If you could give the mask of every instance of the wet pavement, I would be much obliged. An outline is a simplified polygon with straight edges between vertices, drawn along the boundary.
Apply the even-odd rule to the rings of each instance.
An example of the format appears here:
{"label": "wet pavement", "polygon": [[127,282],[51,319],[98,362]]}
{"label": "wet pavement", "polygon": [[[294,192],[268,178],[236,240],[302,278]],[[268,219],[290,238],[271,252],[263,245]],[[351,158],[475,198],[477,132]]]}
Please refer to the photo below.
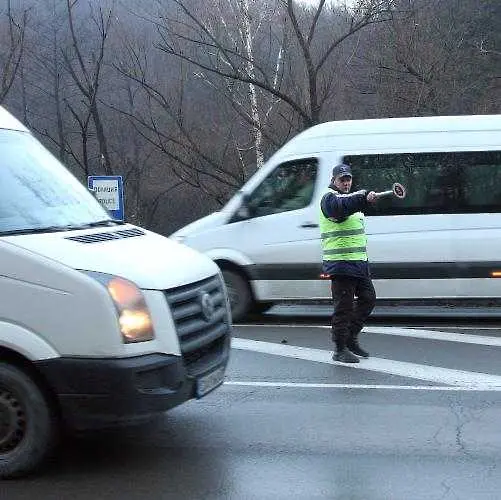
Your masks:
{"label": "wet pavement", "polygon": [[[437,320],[444,322],[453,322],[457,320],[491,320],[495,322],[501,322],[501,302],[486,301],[468,305],[462,304],[450,304],[438,305],[428,304],[424,301],[418,301],[410,305],[399,303],[391,304],[379,301],[371,315],[371,320],[383,319],[392,321],[399,319],[410,320],[420,318],[426,321]],[[264,317],[300,317],[321,318],[329,316],[333,308],[329,303],[315,304],[292,304],[280,304],[272,307]]]}
{"label": "wet pavement", "polygon": [[292,499],[496,499],[501,497],[501,425],[501,331],[493,327],[444,324],[440,341],[433,337],[435,329],[388,325],[368,327],[361,340],[373,356],[353,367],[330,362],[329,330],[325,325],[292,320],[289,324],[237,325],[226,384],[199,401],[192,401],[168,413],[150,425],[66,440],[58,456],[39,474],[25,479],[3,482],[1,497],[14,500],[35,497],[46,499]]}

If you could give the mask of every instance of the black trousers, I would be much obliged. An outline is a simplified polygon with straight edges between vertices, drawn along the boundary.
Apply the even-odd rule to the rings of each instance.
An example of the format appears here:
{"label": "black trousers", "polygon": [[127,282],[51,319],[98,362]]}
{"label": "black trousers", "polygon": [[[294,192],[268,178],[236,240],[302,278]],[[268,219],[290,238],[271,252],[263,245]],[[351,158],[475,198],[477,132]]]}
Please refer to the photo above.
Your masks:
{"label": "black trousers", "polygon": [[348,341],[356,338],[362,329],[366,320],[374,308],[376,300],[376,294],[372,281],[369,276],[365,278],[342,276],[334,276],[331,281],[331,286],[334,311],[332,317],[332,339],[338,349],[343,349]]}

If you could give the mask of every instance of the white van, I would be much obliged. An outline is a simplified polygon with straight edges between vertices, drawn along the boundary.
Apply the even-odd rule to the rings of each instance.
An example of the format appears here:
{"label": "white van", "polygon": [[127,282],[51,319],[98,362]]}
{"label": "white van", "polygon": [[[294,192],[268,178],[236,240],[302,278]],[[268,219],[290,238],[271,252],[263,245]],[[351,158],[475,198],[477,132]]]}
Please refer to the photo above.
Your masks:
{"label": "white van", "polygon": [[501,115],[358,120],[323,123],[306,130],[288,142],[265,163],[220,211],[192,223],[174,233],[172,237],[210,256],[222,268],[229,291],[234,320],[240,319],[252,309],[262,310],[277,302],[330,299],[330,282],[320,279],[321,254],[318,224],[319,203],[330,182],[332,167],[341,162],[351,164],[354,177],[353,190],[364,188],[379,191],[389,190],[394,182],[402,183],[408,191],[405,199],[381,199],[367,216],[368,252],[377,295],[381,299],[501,298],[501,281],[492,278],[501,276]]}
{"label": "white van", "polygon": [[50,451],[62,426],[83,429],[137,421],[162,412],[191,398],[201,397],[222,383],[229,354],[231,326],[229,303],[220,271],[211,259],[169,239],[137,227],[114,221],[82,184],[67,171],[15,118],[0,107],[0,477],[18,476],[33,469]]}

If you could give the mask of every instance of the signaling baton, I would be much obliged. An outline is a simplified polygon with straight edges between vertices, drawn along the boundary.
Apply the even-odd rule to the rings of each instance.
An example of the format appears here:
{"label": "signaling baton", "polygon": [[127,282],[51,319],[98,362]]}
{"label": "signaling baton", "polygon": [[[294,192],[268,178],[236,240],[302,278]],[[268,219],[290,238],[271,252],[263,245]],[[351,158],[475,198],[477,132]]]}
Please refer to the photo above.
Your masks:
{"label": "signaling baton", "polygon": [[402,184],[398,183],[394,183],[391,190],[376,193],[376,197],[379,198],[390,196],[394,196],[400,199],[401,199],[405,198],[406,194],[406,190],[404,186]]}

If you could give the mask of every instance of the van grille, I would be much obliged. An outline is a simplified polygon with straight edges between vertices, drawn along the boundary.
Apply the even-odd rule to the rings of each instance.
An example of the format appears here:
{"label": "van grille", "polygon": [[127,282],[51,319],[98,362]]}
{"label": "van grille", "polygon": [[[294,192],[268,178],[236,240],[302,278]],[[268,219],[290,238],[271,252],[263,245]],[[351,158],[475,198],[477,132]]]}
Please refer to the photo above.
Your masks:
{"label": "van grille", "polygon": [[65,238],[66,239],[83,243],[87,244],[120,239],[128,238],[137,236],[141,236],[145,234],[145,232],[139,229],[136,228],[132,229],[122,230],[110,232],[97,233],[81,235],[77,236],[73,236]]}
{"label": "van grille", "polygon": [[207,279],[172,289],[164,291],[165,296],[171,309],[179,340],[184,362],[189,374],[193,375],[203,372],[213,365],[220,363],[222,359],[228,355],[231,329],[227,303],[221,278],[217,275]]}

